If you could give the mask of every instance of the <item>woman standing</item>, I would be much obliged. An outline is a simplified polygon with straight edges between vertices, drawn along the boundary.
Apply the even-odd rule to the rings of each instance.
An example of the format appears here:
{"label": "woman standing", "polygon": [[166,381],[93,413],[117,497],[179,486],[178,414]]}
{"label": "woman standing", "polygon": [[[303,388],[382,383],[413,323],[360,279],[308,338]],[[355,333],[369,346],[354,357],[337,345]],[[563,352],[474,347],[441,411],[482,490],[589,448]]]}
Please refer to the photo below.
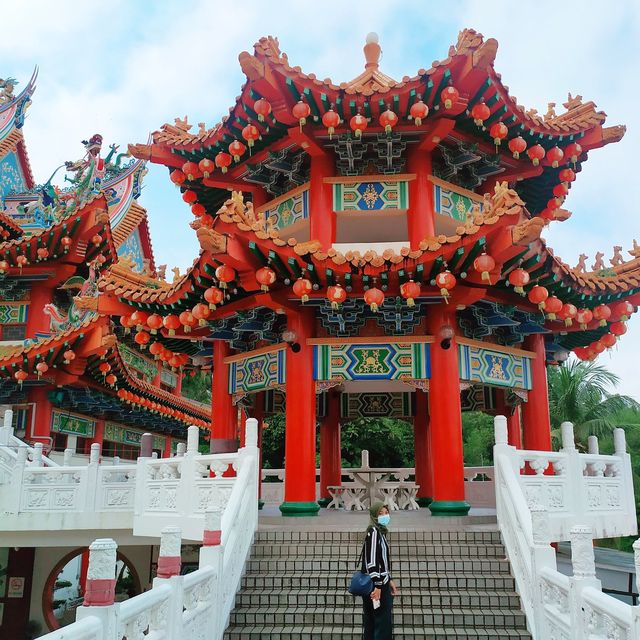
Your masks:
{"label": "woman standing", "polygon": [[367,529],[364,545],[364,556],[361,570],[372,578],[374,589],[370,596],[363,596],[363,619],[364,625],[363,640],[392,640],[392,611],[393,597],[399,592],[391,577],[391,562],[389,548],[386,537],[388,533],[388,525],[390,521],[389,511],[383,503],[379,502],[373,504],[370,510],[370,523]]}

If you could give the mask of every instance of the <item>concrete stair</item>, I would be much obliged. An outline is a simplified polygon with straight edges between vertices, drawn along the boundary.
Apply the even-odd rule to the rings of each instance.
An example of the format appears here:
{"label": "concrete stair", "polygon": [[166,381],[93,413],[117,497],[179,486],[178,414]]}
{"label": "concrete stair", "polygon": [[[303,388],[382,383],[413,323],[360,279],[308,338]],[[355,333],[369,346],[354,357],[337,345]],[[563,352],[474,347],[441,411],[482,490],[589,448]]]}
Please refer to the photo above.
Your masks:
{"label": "concrete stair", "polygon": [[[507,638],[530,639],[504,549],[497,531],[446,531],[424,530],[391,532],[389,538],[392,553],[394,576],[401,591],[394,603],[394,638]],[[258,531],[247,568],[225,636],[226,640],[250,638],[301,640],[305,639],[360,638],[362,629],[362,601],[346,591],[364,536],[363,531],[290,531]]]}

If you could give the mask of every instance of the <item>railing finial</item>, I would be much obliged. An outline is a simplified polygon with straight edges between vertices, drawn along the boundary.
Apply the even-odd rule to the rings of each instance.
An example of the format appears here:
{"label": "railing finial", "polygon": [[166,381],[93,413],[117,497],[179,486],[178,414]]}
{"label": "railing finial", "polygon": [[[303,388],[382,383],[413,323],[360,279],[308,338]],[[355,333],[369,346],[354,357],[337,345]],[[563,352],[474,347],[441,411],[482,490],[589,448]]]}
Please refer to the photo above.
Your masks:
{"label": "railing finial", "polygon": [[599,455],[599,444],[597,436],[593,435],[588,436],[588,453],[594,455]]}
{"label": "railing finial", "polygon": [[117,545],[113,539],[106,538],[104,539],[97,539],[89,546],[89,561],[83,606],[111,606],[115,600]]}
{"label": "railing finial", "polygon": [[158,578],[169,578],[175,575],[180,575],[181,567],[181,529],[176,526],[170,525],[163,528],[161,532],[160,548],[158,557],[157,574]]}
{"label": "railing finial", "polygon": [[258,443],[258,423],[257,419],[253,418],[247,418],[245,425],[245,446],[252,447],[257,447]]}
{"label": "railing finial", "polygon": [[577,525],[572,527],[569,534],[571,545],[571,554],[574,578],[584,579],[587,578],[595,578],[595,558],[593,546],[593,530],[590,526],[582,525]]}
{"label": "railing finial", "polygon": [[507,419],[504,415],[499,415],[494,417],[494,432],[495,444],[498,445],[502,444],[504,445],[508,444],[508,434]]}
{"label": "railing finial", "polygon": [[614,440],[614,450],[616,455],[620,456],[626,453],[626,435],[624,429],[620,428],[616,428],[613,432]]}
{"label": "railing finial", "polygon": [[205,513],[205,521],[203,537],[203,546],[216,546],[221,544],[221,521],[223,512],[219,504],[215,506],[208,508]]}
{"label": "railing finial", "polygon": [[199,437],[199,428],[194,425],[190,425],[187,430],[187,454],[192,454],[194,455],[198,453]]}
{"label": "railing finial", "polygon": [[561,423],[561,427],[562,447],[565,451],[575,450],[574,426],[571,422],[566,421]]}

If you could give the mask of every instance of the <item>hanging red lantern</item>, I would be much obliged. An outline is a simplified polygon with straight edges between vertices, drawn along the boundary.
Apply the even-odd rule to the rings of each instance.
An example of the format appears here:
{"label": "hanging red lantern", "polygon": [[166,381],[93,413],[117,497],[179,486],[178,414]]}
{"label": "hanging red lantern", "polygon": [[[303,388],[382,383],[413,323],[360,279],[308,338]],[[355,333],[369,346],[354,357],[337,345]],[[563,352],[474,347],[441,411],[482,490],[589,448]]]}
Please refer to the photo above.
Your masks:
{"label": "hanging red lantern", "polygon": [[36,365],[35,370],[36,368],[38,378],[40,378],[43,374],[47,372],[49,368],[48,364],[44,362],[40,362]]}
{"label": "hanging red lantern", "polygon": [[397,124],[398,120],[398,116],[391,110],[389,105],[387,105],[387,110],[380,115],[379,120],[380,126],[384,127],[386,133],[389,134],[392,132],[393,127]]}
{"label": "hanging red lantern", "polygon": [[592,343],[591,343],[590,347],[595,353],[600,354],[605,351],[605,346],[600,341],[596,341]]}
{"label": "hanging red lantern", "polygon": [[270,102],[262,97],[255,101],[254,106],[254,110],[257,116],[259,122],[264,122],[266,117],[271,113],[272,109]]}
{"label": "hanging red lantern", "polygon": [[189,181],[192,181],[196,179],[201,177],[201,173],[198,165],[194,162],[188,161],[183,164],[182,169],[183,172],[186,176]]}
{"label": "hanging red lantern", "polygon": [[611,333],[607,333],[600,337],[599,341],[607,348],[611,348],[616,345],[617,340],[615,335]]}
{"label": "hanging red lantern", "polygon": [[225,152],[219,152],[215,157],[215,162],[216,166],[220,168],[223,174],[228,171],[228,167],[231,163],[233,159],[231,155]]}
{"label": "hanging red lantern", "polygon": [[500,122],[496,122],[491,126],[490,131],[490,135],[493,139],[494,143],[496,147],[500,145],[502,140],[508,135],[508,129],[504,123]]}
{"label": "hanging red lantern", "polygon": [[232,155],[235,162],[239,162],[242,155],[245,153],[246,149],[245,145],[241,141],[235,140],[230,143],[228,149],[230,154]]}
{"label": "hanging red lantern", "polygon": [[340,123],[340,117],[338,113],[334,110],[332,105],[329,111],[327,111],[323,114],[322,121],[323,125],[327,128],[327,130],[331,141],[333,133]]}
{"label": "hanging red lantern", "polygon": [[416,126],[421,126],[422,122],[427,116],[429,112],[429,107],[420,99],[411,106],[410,111],[410,115],[414,122]]}
{"label": "hanging red lantern", "polygon": [[302,303],[306,303],[309,299],[309,295],[313,289],[312,283],[306,278],[300,277],[293,285],[293,290],[294,294],[300,298]]}
{"label": "hanging red lantern", "polygon": [[568,187],[566,183],[561,182],[554,186],[553,191],[554,196],[558,198],[563,198],[567,196],[568,192]]}
{"label": "hanging red lantern", "polygon": [[117,376],[113,374],[106,375],[105,382],[111,386],[114,386],[117,382]]}
{"label": "hanging red lantern", "polygon": [[228,283],[232,282],[235,278],[236,274],[234,269],[226,265],[221,265],[215,270],[215,275],[219,282],[221,290],[228,288]]}
{"label": "hanging red lantern", "polygon": [[630,317],[634,312],[635,308],[630,302],[626,301],[621,301],[616,304],[613,308],[613,315],[621,321],[624,322],[628,321]]}
{"label": "hanging red lantern", "polygon": [[213,217],[207,214],[206,214],[199,216],[199,221],[201,226],[208,227],[212,227],[213,225]]}
{"label": "hanging red lantern", "polygon": [[547,314],[547,318],[550,320],[556,320],[557,316],[561,311],[563,307],[563,304],[561,300],[555,296],[551,295],[546,299],[545,304],[545,310]]}
{"label": "hanging red lantern", "polygon": [[131,320],[138,330],[142,329],[146,326],[149,315],[147,312],[140,310],[135,310],[131,315]]}
{"label": "hanging red lantern", "polygon": [[169,364],[174,370],[179,368],[181,365],[180,359],[175,355],[169,360]]}
{"label": "hanging red lantern", "polygon": [[0,263],[0,275],[2,275],[6,274],[9,270],[10,266],[7,260],[1,260]]}
{"label": "hanging red lantern", "polygon": [[559,209],[562,203],[559,199],[555,198],[551,198],[547,203],[547,209],[552,210]]}
{"label": "hanging red lantern", "polygon": [[204,158],[198,163],[198,167],[204,178],[208,178],[215,170],[215,162],[208,158]]}
{"label": "hanging red lantern", "polygon": [[14,373],[14,377],[17,381],[20,388],[22,388],[22,385],[24,381],[28,378],[28,374],[24,370],[20,369]]}
{"label": "hanging red lantern", "polygon": [[524,287],[529,283],[530,279],[529,273],[525,270],[521,268],[517,268],[510,272],[508,278],[509,283],[514,286],[514,291],[519,294],[524,295]]}
{"label": "hanging red lantern", "polygon": [[457,285],[457,281],[454,275],[450,271],[446,270],[436,275],[435,280],[436,286],[440,289],[440,293],[448,305],[449,296],[449,292]]}
{"label": "hanging red lantern", "polygon": [[626,333],[627,329],[626,325],[622,322],[615,322],[610,325],[609,330],[613,335],[618,337],[623,335]]}
{"label": "hanging red lantern", "polygon": [[103,346],[103,347],[98,348],[95,353],[99,356],[101,360],[104,360],[109,350],[107,347]]}
{"label": "hanging red lantern", "polygon": [[191,205],[195,203],[197,200],[197,195],[195,191],[191,190],[187,190],[182,194],[182,198],[184,202]]}
{"label": "hanging red lantern", "polygon": [[171,337],[175,335],[176,331],[180,326],[180,320],[176,315],[172,314],[171,315],[165,316],[163,320],[163,325],[168,331],[168,335]]}
{"label": "hanging red lantern", "polygon": [[576,347],[573,351],[575,355],[579,360],[584,361],[588,360],[589,359],[589,355],[587,349],[584,347]]}
{"label": "hanging red lantern", "polygon": [[292,115],[298,120],[301,132],[303,127],[306,123],[307,119],[310,115],[311,111],[310,106],[305,102],[301,98],[294,106],[292,110]]}
{"label": "hanging red lantern", "polygon": [[474,123],[478,126],[483,126],[485,120],[489,118],[491,113],[489,108],[483,101],[474,105],[471,111],[471,116],[474,120]]}
{"label": "hanging red lantern", "polygon": [[419,297],[421,292],[421,288],[419,284],[412,280],[403,283],[400,287],[400,292],[402,297],[407,301],[407,305],[411,307],[415,306],[415,299]]}
{"label": "hanging red lantern", "polygon": [[581,329],[584,330],[586,329],[588,324],[592,321],[593,315],[592,311],[588,309],[579,309],[576,315],[576,319],[579,324]]}
{"label": "hanging red lantern", "polygon": [[199,203],[195,203],[197,204],[192,205],[191,209],[194,216],[199,217],[203,216],[206,212],[206,211],[205,207],[201,204]]}
{"label": "hanging red lantern", "polygon": [[607,325],[607,321],[611,315],[611,310],[608,306],[604,304],[600,304],[593,309],[593,317],[599,321],[599,326],[603,327]]}
{"label": "hanging red lantern", "polygon": [[127,315],[124,315],[120,317],[120,322],[121,326],[125,328],[125,335],[129,333],[130,333],[130,329],[134,326],[134,324],[131,320],[131,316]]}
{"label": "hanging red lantern", "polygon": [[256,280],[261,286],[261,290],[265,292],[269,291],[270,285],[274,284],[276,280],[276,275],[274,270],[267,266],[266,266],[259,269],[256,273]]}
{"label": "hanging red lantern", "polygon": [[64,249],[64,252],[67,253],[72,243],[72,241],[71,237],[67,236],[63,236],[61,239],[61,243]]}
{"label": "hanging red lantern", "polygon": [[102,243],[103,239],[101,235],[97,234],[96,234],[92,236],[91,241],[97,248],[101,243]]}
{"label": "hanging red lantern", "polygon": [[157,334],[158,329],[162,328],[163,324],[163,318],[159,314],[155,313],[148,316],[146,323],[150,330],[153,335]]}
{"label": "hanging red lantern", "polygon": [[367,290],[364,294],[364,300],[366,304],[368,304],[372,312],[378,312],[380,306],[384,303],[385,295],[380,289],[374,287]]}
{"label": "hanging red lantern", "polygon": [[162,344],[162,343],[156,341],[152,343],[149,347],[149,351],[151,355],[152,355],[157,359],[162,352],[164,348]]}
{"label": "hanging red lantern", "polygon": [[197,303],[192,310],[192,314],[194,318],[198,320],[199,326],[207,326],[207,319],[210,317],[211,313],[209,306],[203,303]]}
{"label": "hanging red lantern", "polygon": [[495,267],[495,261],[490,255],[486,254],[482,254],[475,259],[473,264],[474,268],[477,272],[481,273],[481,279],[488,281],[491,285],[490,273]]}
{"label": "hanging red lantern", "polygon": [[69,364],[76,358],[76,355],[74,351],[70,349],[69,349],[64,352],[63,357],[64,364],[68,365]]}
{"label": "hanging red lantern", "polygon": [[185,333],[190,333],[193,327],[197,324],[197,320],[196,320],[191,312],[192,311],[186,311],[181,312],[179,316],[180,323],[182,324]]}
{"label": "hanging red lantern", "polygon": [[111,366],[110,364],[106,362],[102,362],[99,366],[99,371],[105,375],[111,370]]}
{"label": "hanging red lantern", "polygon": [[178,169],[174,169],[170,174],[170,178],[173,183],[178,187],[182,185],[186,181],[186,177],[183,171]]}
{"label": "hanging red lantern", "polygon": [[146,345],[150,342],[150,334],[145,331],[140,331],[136,333],[136,334],[134,339],[136,343],[142,348],[140,349],[146,349]]}
{"label": "hanging red lantern", "polygon": [[368,123],[366,117],[358,113],[350,119],[350,126],[354,133],[357,139],[362,136],[362,132],[367,128]]}
{"label": "hanging red lantern", "polygon": [[340,284],[336,284],[328,287],[327,292],[327,297],[331,303],[332,309],[336,310],[346,300],[347,296],[347,292]]}
{"label": "hanging red lantern", "polygon": [[528,296],[529,301],[533,303],[538,305],[538,307],[542,312],[545,308],[545,302],[549,296],[549,294],[546,288],[542,286],[536,285],[529,291]]}
{"label": "hanging red lantern", "polygon": [[251,155],[251,150],[254,145],[256,140],[260,137],[260,133],[257,127],[250,122],[242,129],[242,136],[247,142]]}
{"label": "hanging red lantern", "polygon": [[564,321],[565,326],[572,326],[573,320],[577,315],[578,310],[575,305],[568,303],[564,303],[562,308],[558,314],[558,318]]}
{"label": "hanging red lantern", "polygon": [[215,309],[217,305],[222,303],[224,299],[224,293],[219,288],[215,287],[209,287],[204,293],[204,298],[209,304],[209,309]]}
{"label": "hanging red lantern", "polygon": [[558,146],[554,146],[546,152],[547,159],[551,161],[552,167],[557,168],[562,160],[564,156],[563,151]]}
{"label": "hanging red lantern", "polygon": [[448,86],[443,89],[440,95],[441,100],[445,108],[445,109],[449,109],[458,101],[459,97],[459,91],[453,86]]}
{"label": "hanging red lantern", "polygon": [[525,151],[527,147],[527,143],[520,135],[509,140],[508,145],[510,151],[515,159],[519,159],[521,153]]}
{"label": "hanging red lantern", "polygon": [[562,182],[567,183],[573,182],[576,178],[576,174],[572,169],[568,168],[564,168],[558,174],[559,178]]}
{"label": "hanging red lantern", "polygon": [[28,260],[26,256],[22,255],[18,255],[16,258],[16,263],[21,271],[24,266],[28,263]]}
{"label": "hanging red lantern", "polygon": [[37,254],[38,260],[43,260],[45,259],[49,256],[49,252],[47,248],[41,247],[37,249]]}
{"label": "hanging red lantern", "polygon": [[570,159],[571,163],[575,166],[577,162],[578,158],[582,153],[582,149],[581,145],[576,142],[570,144],[565,148],[564,155]]}
{"label": "hanging red lantern", "polygon": [[538,166],[540,162],[545,156],[545,149],[539,144],[537,144],[528,148],[527,153],[528,157],[531,159],[534,166]]}

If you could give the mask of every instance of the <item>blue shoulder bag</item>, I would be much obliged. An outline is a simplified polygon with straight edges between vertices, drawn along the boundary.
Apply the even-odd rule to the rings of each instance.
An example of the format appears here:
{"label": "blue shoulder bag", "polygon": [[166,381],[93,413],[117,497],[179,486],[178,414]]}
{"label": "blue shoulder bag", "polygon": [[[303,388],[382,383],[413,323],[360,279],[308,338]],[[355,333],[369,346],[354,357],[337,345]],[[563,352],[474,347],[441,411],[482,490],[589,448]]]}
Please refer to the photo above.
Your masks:
{"label": "blue shoulder bag", "polygon": [[373,582],[371,578],[368,574],[361,571],[363,554],[364,554],[364,542],[362,548],[358,561],[358,565],[359,569],[353,574],[348,590],[349,593],[355,596],[368,596],[373,592],[374,588]]}

